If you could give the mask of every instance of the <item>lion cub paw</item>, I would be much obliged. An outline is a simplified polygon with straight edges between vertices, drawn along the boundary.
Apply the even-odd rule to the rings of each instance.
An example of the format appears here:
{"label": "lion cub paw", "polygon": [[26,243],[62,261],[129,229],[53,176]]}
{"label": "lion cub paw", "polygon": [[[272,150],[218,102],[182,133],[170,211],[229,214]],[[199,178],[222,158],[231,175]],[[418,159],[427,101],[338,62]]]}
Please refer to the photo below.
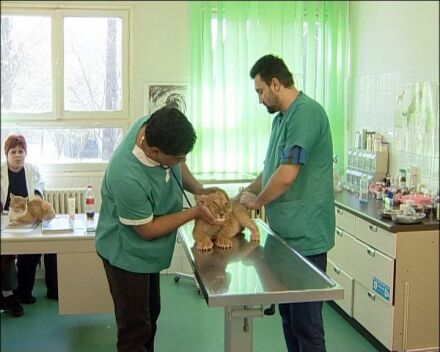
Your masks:
{"label": "lion cub paw", "polygon": [[213,243],[210,239],[206,239],[206,240],[197,241],[197,247],[196,245],[197,250],[202,251],[207,251],[212,249],[213,247]]}
{"label": "lion cub paw", "polygon": [[260,239],[260,233],[259,231],[256,231],[252,232],[250,239],[253,241],[258,242]]}
{"label": "lion cub paw", "polygon": [[232,241],[230,239],[226,238],[227,239],[217,239],[216,244],[217,247],[224,249],[231,248],[232,246]]}

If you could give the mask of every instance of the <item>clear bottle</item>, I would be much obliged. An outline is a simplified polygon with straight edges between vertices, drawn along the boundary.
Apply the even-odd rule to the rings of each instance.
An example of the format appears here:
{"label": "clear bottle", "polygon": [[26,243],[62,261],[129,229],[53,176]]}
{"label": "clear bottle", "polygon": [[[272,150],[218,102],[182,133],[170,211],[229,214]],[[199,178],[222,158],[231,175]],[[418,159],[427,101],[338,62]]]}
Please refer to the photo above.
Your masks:
{"label": "clear bottle", "polygon": [[436,221],[440,221],[440,198],[439,191],[437,191],[437,193],[433,200],[433,216]]}
{"label": "clear bottle", "polygon": [[368,191],[369,193],[368,186],[368,180],[367,175],[363,174],[361,178],[359,184],[359,202],[364,204],[368,203]]}
{"label": "clear bottle", "polygon": [[338,155],[336,154],[333,159],[333,178],[334,192],[338,192],[342,191],[342,187],[341,186],[339,170],[338,165]]}
{"label": "clear bottle", "polygon": [[371,151],[372,149],[372,135],[371,133],[367,133],[367,140],[366,149],[367,151]]}
{"label": "clear bottle", "polygon": [[88,220],[94,219],[95,209],[95,199],[93,190],[91,184],[89,184],[87,188],[85,199],[86,199],[85,205],[86,215]]}

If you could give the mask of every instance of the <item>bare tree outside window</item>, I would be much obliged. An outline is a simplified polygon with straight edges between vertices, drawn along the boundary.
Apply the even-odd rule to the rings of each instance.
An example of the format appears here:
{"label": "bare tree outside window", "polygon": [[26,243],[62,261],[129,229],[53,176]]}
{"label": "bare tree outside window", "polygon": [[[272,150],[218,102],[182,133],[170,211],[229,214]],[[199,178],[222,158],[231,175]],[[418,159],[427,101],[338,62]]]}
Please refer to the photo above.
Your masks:
{"label": "bare tree outside window", "polygon": [[[122,35],[123,25],[121,17],[93,17],[64,15],[62,27],[57,27],[51,16],[36,16],[23,13],[23,15],[1,15],[1,114],[14,113],[13,125],[2,125],[1,132],[2,143],[11,133],[19,133],[24,135],[28,142],[28,160],[32,162],[46,162],[50,161],[64,162],[91,161],[96,162],[109,160],[113,152],[122,139],[122,128],[105,126],[96,128],[91,124],[82,128],[74,127],[70,128],[42,127],[26,127],[26,122],[30,116],[45,112],[51,113],[55,111],[54,102],[58,101],[53,96],[52,81],[55,76],[52,52],[52,33],[63,30],[63,58],[64,92],[56,91],[55,96],[61,96],[64,103],[62,115],[67,111],[81,119],[81,112],[102,112],[101,119],[106,117],[105,112],[122,111]],[[38,122],[36,117],[30,118]],[[62,120],[63,116],[55,118]],[[20,116],[26,116],[23,121]]]}
{"label": "bare tree outside window", "polygon": [[2,114],[7,112],[18,113],[40,113],[53,111],[52,86],[52,79],[51,74],[52,62],[51,58],[52,52],[50,43],[51,23],[50,17],[36,16],[9,16],[1,15],[1,108]]}
{"label": "bare tree outside window", "polygon": [[65,88],[64,101],[64,107],[66,111],[116,111],[122,109],[121,92],[122,83],[121,72],[122,49],[121,40],[122,23],[120,18],[90,17],[64,17],[64,84]]}

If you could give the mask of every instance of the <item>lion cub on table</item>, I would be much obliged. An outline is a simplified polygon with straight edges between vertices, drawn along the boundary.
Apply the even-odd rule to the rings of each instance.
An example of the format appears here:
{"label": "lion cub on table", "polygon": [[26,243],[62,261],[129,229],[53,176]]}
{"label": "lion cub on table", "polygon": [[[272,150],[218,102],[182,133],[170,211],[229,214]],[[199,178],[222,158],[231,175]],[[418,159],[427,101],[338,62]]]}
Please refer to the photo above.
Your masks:
{"label": "lion cub on table", "polygon": [[39,222],[43,220],[55,218],[55,212],[53,206],[48,202],[38,197],[36,197],[30,200],[29,201],[27,197],[17,196],[11,193],[10,196],[11,197],[9,209],[9,214],[10,224],[13,225],[31,223],[35,221]]}
{"label": "lion cub on table", "polygon": [[213,249],[214,242],[217,247],[225,249],[233,247],[230,239],[242,231],[245,226],[251,230],[251,241],[259,241],[260,233],[258,228],[250,217],[248,210],[243,205],[236,203],[231,203],[229,198],[226,192],[222,190],[217,190],[208,194],[196,195],[197,204],[207,206],[216,219],[218,225],[212,225],[201,219],[196,219],[193,231],[193,237],[196,242],[196,248],[201,251]]}

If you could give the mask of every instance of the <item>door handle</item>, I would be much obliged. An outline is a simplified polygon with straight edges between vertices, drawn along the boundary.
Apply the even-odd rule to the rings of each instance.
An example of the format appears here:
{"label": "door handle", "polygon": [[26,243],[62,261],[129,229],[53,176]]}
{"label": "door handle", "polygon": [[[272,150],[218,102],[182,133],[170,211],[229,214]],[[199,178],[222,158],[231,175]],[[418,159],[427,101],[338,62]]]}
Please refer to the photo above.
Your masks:
{"label": "door handle", "polygon": [[375,301],[375,299],[376,295],[373,293],[369,291],[368,292],[368,297],[374,301]]}
{"label": "door handle", "polygon": [[370,256],[375,257],[375,250],[369,247],[367,248],[367,252]]}
{"label": "door handle", "polygon": [[340,269],[338,267],[334,266],[334,272],[339,275],[340,273]]}
{"label": "door handle", "polygon": [[337,229],[336,228],[336,233],[339,237],[343,237],[343,232],[341,230]]}
{"label": "door handle", "polygon": [[339,215],[343,215],[344,214],[343,210],[342,210],[338,208],[336,210]]}
{"label": "door handle", "polygon": [[368,225],[370,231],[375,232],[376,234],[377,230],[377,226],[375,226],[371,224]]}

